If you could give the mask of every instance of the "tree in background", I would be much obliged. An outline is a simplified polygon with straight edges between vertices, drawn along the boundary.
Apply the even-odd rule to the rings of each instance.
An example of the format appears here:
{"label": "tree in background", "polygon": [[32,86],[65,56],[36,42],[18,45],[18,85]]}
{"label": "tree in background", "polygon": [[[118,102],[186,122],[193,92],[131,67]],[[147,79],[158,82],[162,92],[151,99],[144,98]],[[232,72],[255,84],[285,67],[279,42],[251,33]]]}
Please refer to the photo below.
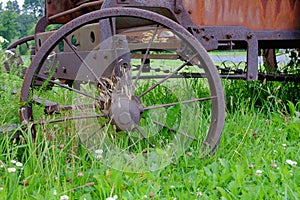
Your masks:
{"label": "tree in background", "polygon": [[[44,0],[25,0],[21,10],[17,0],[9,0],[5,6],[1,1],[0,6],[0,36],[2,36],[10,42],[10,43],[22,37],[34,34],[34,28],[38,20],[43,16],[44,8]],[[7,43],[1,45],[5,48],[9,44]]]}
{"label": "tree in background", "polygon": [[44,10],[44,2],[45,4],[44,0],[25,0],[24,2],[23,9],[24,13],[35,16],[37,20],[43,16]]}
{"label": "tree in background", "polygon": [[4,3],[0,2],[0,12],[4,11],[3,10],[3,4]]}
{"label": "tree in background", "polygon": [[[19,37],[20,35],[19,31],[17,29],[17,25],[16,20],[17,22],[18,15],[20,12],[20,10],[17,1],[8,1],[6,6],[5,9],[0,12],[0,35],[10,42],[12,42],[14,39]],[[4,48],[9,44],[5,43],[3,44]]]}
{"label": "tree in background", "polygon": [[14,11],[18,13],[16,14],[20,14],[20,8],[18,4],[18,1],[16,0],[12,0],[14,1],[8,1],[6,6],[6,10],[10,11]]}

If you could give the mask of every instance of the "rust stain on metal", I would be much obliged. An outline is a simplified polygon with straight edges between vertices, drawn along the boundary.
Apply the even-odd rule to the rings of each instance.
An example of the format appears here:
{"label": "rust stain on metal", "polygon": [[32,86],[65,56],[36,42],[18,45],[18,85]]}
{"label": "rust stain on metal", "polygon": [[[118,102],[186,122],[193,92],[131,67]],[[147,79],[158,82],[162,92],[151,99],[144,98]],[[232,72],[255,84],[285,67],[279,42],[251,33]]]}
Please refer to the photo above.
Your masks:
{"label": "rust stain on metal", "polygon": [[239,25],[255,30],[300,30],[300,0],[183,0],[184,9],[188,10],[193,9],[194,11],[190,16],[195,24],[200,25],[208,25],[212,26],[225,25]]}
{"label": "rust stain on metal", "polygon": [[63,1],[59,0],[52,0],[51,2],[47,2],[46,5],[47,15],[47,19],[53,23],[66,23],[72,19],[91,11],[96,10],[100,8],[104,1],[105,0],[78,0],[80,1],[66,0]]}

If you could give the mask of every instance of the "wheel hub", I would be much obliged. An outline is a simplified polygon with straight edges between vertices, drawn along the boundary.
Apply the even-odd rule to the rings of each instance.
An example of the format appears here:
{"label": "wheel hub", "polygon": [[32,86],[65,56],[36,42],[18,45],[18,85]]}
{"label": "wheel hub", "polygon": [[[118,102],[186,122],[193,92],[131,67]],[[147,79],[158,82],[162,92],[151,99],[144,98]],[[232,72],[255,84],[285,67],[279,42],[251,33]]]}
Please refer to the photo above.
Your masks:
{"label": "wheel hub", "polygon": [[125,94],[113,94],[112,97],[112,102],[109,113],[109,116],[112,121],[113,124],[116,125],[117,129],[120,130],[130,131],[134,129],[138,126],[141,117],[141,113],[143,108],[138,97],[134,96],[128,96]]}

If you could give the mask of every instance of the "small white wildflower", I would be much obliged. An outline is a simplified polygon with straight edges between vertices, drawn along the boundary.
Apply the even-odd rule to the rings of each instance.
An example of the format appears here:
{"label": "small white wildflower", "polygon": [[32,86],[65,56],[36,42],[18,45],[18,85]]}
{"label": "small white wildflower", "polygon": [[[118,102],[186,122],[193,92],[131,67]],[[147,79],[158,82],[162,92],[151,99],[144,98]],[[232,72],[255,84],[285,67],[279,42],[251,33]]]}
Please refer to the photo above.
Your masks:
{"label": "small white wildflower", "polygon": [[8,42],[8,40],[7,40],[2,36],[0,36],[0,43]]}
{"label": "small white wildflower", "polygon": [[9,50],[5,50],[6,55],[7,54],[11,54],[10,55],[14,56],[15,54],[13,51]]}
{"label": "small white wildflower", "polygon": [[14,164],[18,163],[17,162],[16,160],[11,160],[10,162]]}
{"label": "small white wildflower", "polygon": [[272,163],[271,166],[273,168],[277,168],[277,164],[276,163]]}
{"label": "small white wildflower", "polygon": [[171,185],[170,188],[173,189],[176,187],[173,185]]}
{"label": "small white wildflower", "polygon": [[69,200],[69,196],[65,195],[61,196],[60,195],[60,200]]}
{"label": "small white wildflower", "polygon": [[12,173],[16,172],[16,168],[7,168],[8,173]]}
{"label": "small white wildflower", "polygon": [[77,175],[77,177],[82,177],[83,175],[83,173],[79,172]]}
{"label": "small white wildflower", "polygon": [[202,192],[198,191],[200,192],[197,192],[197,196],[202,196]]}
{"label": "small white wildflower", "polygon": [[98,159],[102,159],[103,158],[102,155],[97,155],[96,158]]}
{"label": "small white wildflower", "polygon": [[116,195],[112,196],[114,197],[109,197],[105,199],[107,200],[117,200],[118,198],[118,196]]}
{"label": "small white wildflower", "polygon": [[103,150],[102,149],[99,149],[95,150],[95,153],[98,154],[102,154],[103,152]]}
{"label": "small white wildflower", "polygon": [[4,189],[4,187],[0,187],[0,191],[3,191]]}
{"label": "small white wildflower", "polygon": [[24,165],[20,162],[16,162],[16,164],[15,162],[16,166],[21,167]]}
{"label": "small white wildflower", "polygon": [[0,165],[0,168],[3,168],[4,166],[5,165]]}
{"label": "small white wildflower", "polygon": [[148,197],[149,196],[145,195],[144,194],[143,199],[147,199]]}
{"label": "small white wildflower", "polygon": [[282,146],[284,149],[288,146],[286,144],[282,144]]}
{"label": "small white wildflower", "polygon": [[286,160],[286,163],[292,166],[296,166],[297,164],[297,162],[296,161],[288,160],[290,159]]}
{"label": "small white wildflower", "polygon": [[279,152],[276,150],[274,150],[273,153],[276,154]]}
{"label": "small white wildflower", "polygon": [[177,198],[173,198],[173,200],[177,200]]}
{"label": "small white wildflower", "polygon": [[256,175],[261,176],[263,172],[262,170],[256,170]]}
{"label": "small white wildflower", "polygon": [[54,196],[58,195],[57,194],[57,190],[54,190],[53,193]]}

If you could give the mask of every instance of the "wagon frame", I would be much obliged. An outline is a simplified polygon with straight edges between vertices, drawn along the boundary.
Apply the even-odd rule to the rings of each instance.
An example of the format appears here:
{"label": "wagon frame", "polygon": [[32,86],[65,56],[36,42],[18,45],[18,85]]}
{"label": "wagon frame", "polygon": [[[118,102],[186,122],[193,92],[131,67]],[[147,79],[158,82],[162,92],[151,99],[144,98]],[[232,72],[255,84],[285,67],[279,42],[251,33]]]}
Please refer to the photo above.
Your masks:
{"label": "wagon frame", "polygon": [[[170,144],[162,145],[165,155],[170,154],[182,155],[185,150],[178,150],[178,146],[185,146],[201,139],[201,155],[215,152],[219,143],[225,119],[225,101],[220,77],[253,81],[260,79],[300,82],[299,76],[292,74],[274,74],[270,69],[265,73],[258,73],[258,53],[262,51],[266,54],[265,61],[269,68],[277,69],[276,58],[274,48],[299,48],[300,40],[300,0],[283,1],[259,0],[249,2],[236,0],[227,1],[219,0],[205,1],[170,0],[164,1],[136,0],[67,0],[63,1],[47,0],[45,4],[45,16],[38,21],[34,36],[30,36],[13,43],[8,49],[14,49],[19,45],[30,40],[35,40],[35,46],[31,52],[32,61],[25,75],[21,95],[21,103],[20,116],[22,124],[32,124],[32,137],[36,137],[38,126],[43,127],[48,124],[85,120],[87,127],[95,123],[99,125],[98,129],[91,129],[90,134],[80,133],[82,142],[88,145],[89,150],[94,151],[100,140],[102,147],[113,142],[100,139],[108,135],[101,135],[94,140],[99,130],[111,125],[114,132],[126,132],[129,139],[138,142],[144,141],[143,150],[134,155],[147,154],[152,155],[151,149],[156,149],[160,140],[164,142],[171,140],[169,135],[175,138]],[[216,69],[206,51],[221,49],[245,49],[247,53],[245,70]],[[94,103],[66,105],[38,96],[40,89],[50,91],[55,87],[94,99]],[[154,92],[155,88],[164,89],[164,97],[175,98],[171,103],[167,100],[158,105],[154,102],[143,102],[142,98],[149,93]],[[192,83],[200,78],[207,82],[201,85],[208,94],[186,98],[180,97],[174,88],[185,85],[181,88],[188,91],[185,95],[198,93]],[[92,111],[94,115],[82,114],[55,119],[45,120],[45,117],[35,116],[38,111],[42,106],[45,116],[61,115],[61,113],[82,109]],[[174,60],[182,62],[173,70],[151,67],[152,60],[160,60],[164,63]],[[150,80],[155,83],[137,94],[142,87],[136,83],[140,80]],[[165,113],[163,118],[156,118],[157,113],[150,115],[149,110],[162,109]],[[86,84],[96,86],[96,93],[91,94],[84,89]],[[188,120],[193,114],[202,116],[201,123],[196,120],[192,123]],[[47,30],[49,25],[62,24],[58,30]],[[140,60],[141,64],[134,68],[133,60]],[[100,125],[102,121],[97,118],[104,118],[110,121]],[[118,154],[106,154],[108,158],[122,153],[121,149]],[[199,106],[201,102],[208,103],[209,107]],[[204,136],[187,132],[204,132]],[[144,133],[150,130],[156,132],[154,135]],[[176,149],[168,147],[173,143],[177,144]],[[197,124],[207,123],[203,129]],[[114,135],[110,135],[113,141],[117,140]],[[254,16],[262,21],[253,21]],[[89,121],[92,117],[97,119],[93,122]],[[163,84],[170,81],[172,86]],[[173,79],[180,83],[177,87]],[[177,105],[180,110],[173,110]],[[139,159],[138,155],[131,160]],[[166,163],[155,163],[162,166]],[[113,163],[106,163],[115,167]],[[155,137],[161,134],[166,136]],[[5,67],[9,69],[7,62]],[[221,70],[220,76],[217,70]],[[153,170],[150,166],[147,170]]]}

